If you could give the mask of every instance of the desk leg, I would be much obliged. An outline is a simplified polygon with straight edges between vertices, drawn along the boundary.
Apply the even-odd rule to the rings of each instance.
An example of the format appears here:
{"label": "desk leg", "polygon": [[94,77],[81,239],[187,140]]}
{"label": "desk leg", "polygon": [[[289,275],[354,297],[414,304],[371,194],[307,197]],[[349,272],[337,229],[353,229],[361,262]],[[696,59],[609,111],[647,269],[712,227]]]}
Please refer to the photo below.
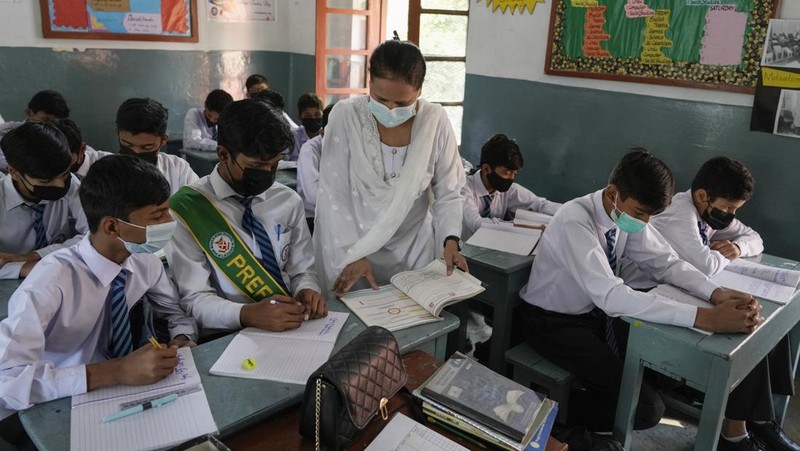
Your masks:
{"label": "desk leg", "polygon": [[[793,377],[797,374],[798,360],[800,357],[800,324],[798,324],[788,333],[790,348],[790,353],[792,373]],[[782,426],[788,407],[790,397],[785,395],[775,395],[773,398],[776,421]]]}
{"label": "desk leg", "polygon": [[712,450],[716,448],[725,414],[729,394],[730,380],[730,362],[714,358],[706,386],[707,390],[705,396],[696,439],[694,449],[696,451]]}
{"label": "desk leg", "polygon": [[634,337],[633,330],[628,342],[628,348],[626,353],[621,384],[616,409],[613,434],[622,442],[624,449],[630,449],[631,445],[633,427],[643,376],[643,366],[638,348],[636,344],[639,340]]}
{"label": "desk leg", "polygon": [[[448,336],[441,336],[437,337],[434,341],[434,354],[435,358],[439,361],[446,361],[448,353],[447,350],[448,344],[450,340],[448,338],[449,334]],[[459,330],[457,328],[456,332]]]}
{"label": "desk leg", "polygon": [[503,299],[499,299],[494,302],[494,312],[492,328],[492,336],[490,350],[489,367],[494,371],[504,376],[508,375],[508,365],[505,359],[505,353],[509,348],[512,331],[514,309],[517,304],[518,296],[516,293],[510,293]]}
{"label": "desk leg", "polygon": [[458,328],[454,330],[447,335],[445,349],[442,350],[442,356],[437,355],[437,358],[443,361],[452,354],[457,351],[464,353],[466,350],[468,315],[469,310],[467,304],[468,301],[462,301],[445,308],[459,318],[459,324]]}

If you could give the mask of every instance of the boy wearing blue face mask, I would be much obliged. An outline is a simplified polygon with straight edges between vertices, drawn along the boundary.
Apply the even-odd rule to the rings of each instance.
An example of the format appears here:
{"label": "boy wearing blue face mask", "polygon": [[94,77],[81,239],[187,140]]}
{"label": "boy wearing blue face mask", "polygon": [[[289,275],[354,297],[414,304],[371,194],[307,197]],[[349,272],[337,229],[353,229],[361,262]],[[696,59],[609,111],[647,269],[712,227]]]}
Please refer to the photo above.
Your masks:
{"label": "boy wearing blue face mask", "polygon": [[[65,137],[53,124],[44,122],[29,121],[10,131],[0,141],[7,157],[9,174],[0,180],[0,268],[0,279],[25,277],[42,257],[61,248],[78,242],[81,235],[89,230],[78,197],[79,180],[70,173],[72,157]],[[75,219],[76,234],[70,226],[70,218]]]}
{"label": "boy wearing blue face mask", "polygon": [[461,193],[464,198],[462,240],[468,240],[482,225],[512,221],[516,210],[520,209],[543,213],[553,216],[562,205],[537,196],[529,190],[514,182],[516,176],[523,166],[523,157],[517,142],[503,134],[496,134],[488,139],[481,150],[480,168],[469,174]]}
{"label": "boy wearing blue face mask", "polygon": [[[651,216],[664,210],[670,202],[673,190],[673,175],[664,163],[643,149],[635,149],[623,157],[615,167],[605,188],[565,203],[551,221],[541,239],[528,283],[519,294],[524,299],[522,325],[532,346],[545,357],[576,375],[587,389],[572,395],[569,422],[598,432],[611,430],[623,366],[625,339],[617,340],[615,332],[623,327],[614,327],[610,319],[624,315],[650,321],[719,332],[750,332],[760,324],[759,306],[751,296],[719,287],[689,264],[677,258],[667,242],[647,222]],[[632,290],[618,275],[617,261],[624,255],[654,279],[675,285],[711,303],[708,308],[677,305],[655,295]],[[664,403],[653,389],[644,382],[641,392],[634,425],[637,430],[657,425],[664,411]]]}
{"label": "boy wearing blue face mask", "polygon": [[730,261],[740,257],[749,257],[759,255],[764,249],[762,238],[756,231],[744,224],[735,217],[736,213],[752,196],[754,183],[752,174],[739,162],[723,156],[713,158],[704,163],[696,175],[689,190],[675,195],[672,204],[662,213],[652,218],[651,223],[671,245],[680,258],[690,263],[708,276],[712,276],[722,271]]}
{"label": "boy wearing blue face mask", "polygon": [[306,320],[327,315],[327,308],[316,277],[311,239],[306,223],[302,199],[291,189],[274,181],[278,163],[292,143],[291,131],[278,110],[267,103],[256,99],[248,99],[232,103],[224,109],[219,118],[219,163],[211,174],[182,189],[171,198],[171,207],[180,221],[174,239],[165,250],[186,311],[197,319],[205,335],[248,327],[279,331],[297,328]]}
{"label": "boy wearing blue face mask", "polygon": [[[150,253],[165,245],[176,225],[169,213],[169,185],[156,167],[130,156],[108,156],[95,163],[83,180],[80,189],[80,200],[87,214],[90,233],[75,245],[55,252],[42,259],[9,300],[9,317],[0,324],[0,409],[20,410],[35,404],[116,384],[137,385],[151,384],[169,375],[177,364],[177,347],[193,344],[197,331],[195,322],[181,309],[177,291],[167,275],[160,260]],[[169,326],[170,348],[156,349],[148,340],[154,336],[153,315],[166,320]]]}

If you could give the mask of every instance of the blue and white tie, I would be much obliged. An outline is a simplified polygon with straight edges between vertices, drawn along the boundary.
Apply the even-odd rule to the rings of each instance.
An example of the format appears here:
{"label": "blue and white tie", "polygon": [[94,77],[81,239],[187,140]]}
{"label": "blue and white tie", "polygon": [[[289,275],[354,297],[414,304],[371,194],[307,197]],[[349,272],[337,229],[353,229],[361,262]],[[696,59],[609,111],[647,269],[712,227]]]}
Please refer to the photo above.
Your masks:
{"label": "blue and white tie", "polygon": [[212,137],[211,139],[215,141],[218,141],[218,126],[214,126],[212,129]]}
{"label": "blue and white tie", "polygon": [[708,233],[707,235],[708,226],[705,222],[701,221],[697,221],[699,233],[701,240],[702,244],[707,246],[709,244]]}
{"label": "blue and white tie", "polygon": [[109,298],[111,310],[111,328],[110,357],[115,358],[123,357],[132,351],[132,339],[131,334],[129,309],[125,297],[126,271],[122,269],[112,282],[109,294]]}
{"label": "blue and white tie", "polygon": [[[612,272],[616,274],[617,262],[617,257],[615,248],[616,242],[616,236],[617,230],[616,228],[612,228],[605,233],[607,247],[606,252],[609,264],[611,268]],[[613,327],[613,318],[610,316],[606,316],[606,328],[605,332],[606,340],[609,346],[616,355],[619,356],[619,347]]]}
{"label": "blue and white tie", "polygon": [[490,217],[491,209],[492,196],[487,194],[487,195],[482,196],[482,208],[480,214],[481,217]]}
{"label": "blue and white tie", "polygon": [[31,206],[33,213],[33,226],[36,236],[35,251],[48,245],[43,219],[43,215],[46,204],[40,203]]}
{"label": "blue and white tie", "polygon": [[243,228],[248,232],[254,235],[262,255],[261,262],[264,267],[274,279],[284,290],[288,292],[282,277],[282,274],[277,262],[271,241],[262,223],[255,218],[251,206],[253,197],[248,197],[234,196],[238,202],[245,206],[242,223]]}

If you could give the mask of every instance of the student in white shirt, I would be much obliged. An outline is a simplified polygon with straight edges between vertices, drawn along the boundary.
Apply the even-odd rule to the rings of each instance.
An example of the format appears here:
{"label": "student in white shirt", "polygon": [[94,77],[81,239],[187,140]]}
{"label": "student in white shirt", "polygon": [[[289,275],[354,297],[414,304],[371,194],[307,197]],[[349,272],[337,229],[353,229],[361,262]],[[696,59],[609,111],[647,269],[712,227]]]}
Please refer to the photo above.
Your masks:
{"label": "student in white shirt", "polygon": [[261,100],[269,103],[280,111],[282,116],[287,122],[293,134],[300,126],[295,123],[285,111],[285,100],[283,96],[276,91],[268,89],[263,89],[249,95],[250,98]]}
{"label": "student in white shirt", "polygon": [[116,130],[120,145],[120,154],[134,155],[158,167],[169,183],[173,195],[180,187],[193,183],[199,179],[186,161],[178,156],[165,153],[160,151],[166,144],[168,140],[167,128],[168,112],[159,102],[149,98],[129,98],[119,107],[116,117]]}
{"label": "student in white shirt", "polygon": [[[611,430],[622,373],[627,331],[624,322],[611,319],[623,315],[654,322],[726,333],[749,333],[761,324],[760,306],[751,295],[719,287],[688,263],[679,259],[658,232],[647,223],[651,216],[662,211],[669,205],[674,184],[671,171],[663,162],[642,149],[635,149],[623,157],[613,171],[605,188],[566,203],[556,214],[541,239],[528,283],[520,292],[524,304],[522,324],[531,345],[546,358],[576,375],[587,390],[575,393],[576,410],[570,409],[570,421],[596,431]],[[641,270],[660,282],[670,283],[711,302],[707,308],[672,303],[655,295],[632,290],[617,274],[618,258],[623,256],[638,264]],[[728,405],[727,418],[740,418],[735,410],[749,404],[753,412],[763,413],[766,406],[772,411],[771,395],[753,399],[764,393],[763,369],[770,370],[763,361],[732,393]],[[643,383],[634,425],[638,429],[650,428],[659,422],[664,410],[663,401],[648,384]],[[744,421],[726,420],[722,433],[729,438],[746,433]],[[737,449],[738,444],[720,439],[720,449]]]}
{"label": "student in white shirt", "polygon": [[[25,121],[14,121],[4,122],[0,120],[0,138],[9,131],[17,127],[26,121],[32,120],[45,121],[51,121],[55,119],[69,117],[70,110],[63,96],[58,92],[51,90],[45,90],[36,93],[30,100],[24,112],[25,117]],[[0,172],[7,172],[6,166],[7,166],[6,160],[0,146]]]}
{"label": "student in white shirt", "polygon": [[258,92],[269,89],[270,85],[268,79],[264,76],[260,74],[253,74],[248,76],[245,82],[246,93],[248,98],[253,98],[253,95]]}
{"label": "student in white shirt", "polygon": [[[217,151],[220,161],[212,173],[180,191],[170,200],[179,224],[172,242],[166,249],[166,254],[180,292],[182,304],[186,311],[197,319],[205,334],[222,329],[227,330],[251,327],[279,331],[296,328],[305,320],[327,315],[327,308],[316,277],[312,244],[306,224],[302,200],[293,190],[274,181],[278,164],[292,140],[291,132],[277,109],[262,101],[248,99],[232,103],[224,110],[219,119],[219,146]],[[234,264],[246,250],[252,254],[255,268],[241,264],[242,270],[230,277],[224,271],[229,265],[217,261],[213,256],[232,259],[229,263]],[[209,240],[194,238],[205,224],[213,224],[215,214],[228,225],[210,228],[218,232]],[[281,286],[278,290],[261,291],[265,284],[261,277],[253,278],[258,271]],[[192,216],[198,209],[199,201],[211,204],[212,214]],[[235,244],[238,237],[242,245]]]}
{"label": "student in white shirt", "polygon": [[327,124],[329,116],[334,104],[329,104],[323,111],[320,133],[307,141],[300,150],[297,162],[297,191],[303,200],[305,209],[306,220],[310,231],[313,235],[315,210],[316,206],[320,167],[319,166],[322,150],[322,142],[324,134],[324,129]]}
{"label": "student in white shirt", "polygon": [[461,191],[464,198],[462,241],[469,239],[482,225],[512,221],[516,210],[520,208],[553,216],[562,205],[537,196],[529,190],[514,182],[516,176],[523,166],[523,156],[517,143],[503,134],[495,134],[482,145],[479,169],[469,174]]}
{"label": "student in white shirt", "polygon": [[217,89],[210,92],[207,96],[204,103],[204,108],[193,108],[188,111],[185,117],[183,132],[183,144],[184,148],[208,151],[216,151],[217,143],[217,123],[219,115],[224,108],[229,104],[233,102],[232,96],[222,89]]}
{"label": "student in white shirt", "polygon": [[735,217],[736,213],[752,196],[754,183],[752,176],[744,165],[727,157],[715,157],[704,163],[694,178],[691,189],[677,194],[673,198],[672,204],[662,213],[652,218],[651,223],[671,245],[680,258],[690,263],[708,276],[712,276],[722,271],[730,261],[740,257],[749,257],[761,254],[764,249],[762,238],[756,231],[744,224]]}
{"label": "student in white shirt", "polygon": [[[180,308],[177,292],[158,257],[149,254],[168,242],[175,224],[169,213],[169,187],[165,179],[153,166],[131,157],[114,155],[98,161],[83,180],[80,190],[81,201],[87,211],[91,232],[75,245],[55,252],[44,258],[14,293],[9,302],[9,317],[0,323],[0,407],[13,410],[25,409],[32,405],[117,384],[136,385],[151,384],[169,375],[177,365],[177,346],[192,345],[196,335],[196,323]],[[153,315],[168,323],[169,337],[156,337]],[[157,350],[148,340],[150,336],[169,341],[170,347]]]}
{"label": "student in white shirt", "polygon": [[[78,198],[79,180],[70,173],[71,155],[64,135],[50,122],[29,121],[7,133],[0,141],[0,146],[6,149],[9,174],[0,181],[0,269],[0,279],[25,277],[41,258],[58,249],[72,244],[80,240],[80,235],[88,231],[86,220]],[[76,220],[77,234],[70,227],[70,216]]]}
{"label": "student in white shirt", "polygon": [[67,143],[72,154],[72,163],[69,170],[80,179],[84,177],[92,164],[101,158],[110,155],[110,152],[98,151],[89,146],[84,142],[81,130],[77,124],[69,118],[57,119],[52,123],[64,134]]}
{"label": "student in white shirt", "polygon": [[298,100],[298,109],[301,126],[294,130],[294,145],[290,154],[287,159],[290,161],[297,161],[302,147],[309,139],[319,136],[322,126],[323,108],[323,104],[320,98],[314,93],[307,93],[300,96]]}

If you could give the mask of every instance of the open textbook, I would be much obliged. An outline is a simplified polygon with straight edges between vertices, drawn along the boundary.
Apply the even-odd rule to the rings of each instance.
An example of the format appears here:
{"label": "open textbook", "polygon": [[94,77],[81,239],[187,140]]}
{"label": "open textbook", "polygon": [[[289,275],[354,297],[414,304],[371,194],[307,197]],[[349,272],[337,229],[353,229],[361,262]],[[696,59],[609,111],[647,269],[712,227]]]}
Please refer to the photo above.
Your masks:
{"label": "open textbook", "polygon": [[435,260],[423,268],[399,273],[390,278],[391,283],[376,290],[366,289],[348,293],[339,299],[368,326],[381,326],[391,331],[395,331],[418,325],[442,320],[440,314],[443,308],[459,301],[470,298],[485,290],[479,280],[469,274],[456,269],[451,276],[447,276],[445,264],[440,260]]}
{"label": "open textbook", "polygon": [[541,229],[544,226],[548,225],[553,216],[551,216],[543,213],[535,212],[528,210],[516,209],[513,225],[518,227],[537,228]]}
{"label": "open textbook", "polygon": [[711,280],[721,286],[745,292],[757,297],[784,304],[788,303],[797,293],[797,287],[800,282],[800,271],[796,271],[773,267],[741,259],[737,259],[729,263],[722,272],[712,277]]}

